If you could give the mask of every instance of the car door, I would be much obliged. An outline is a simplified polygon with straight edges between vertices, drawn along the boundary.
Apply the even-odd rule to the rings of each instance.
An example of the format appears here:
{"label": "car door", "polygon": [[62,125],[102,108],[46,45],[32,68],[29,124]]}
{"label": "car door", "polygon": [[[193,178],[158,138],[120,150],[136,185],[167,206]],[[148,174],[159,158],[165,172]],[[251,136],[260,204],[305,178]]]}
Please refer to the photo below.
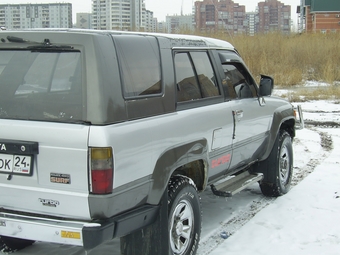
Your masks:
{"label": "car door", "polygon": [[197,137],[206,137],[209,148],[209,179],[213,179],[224,174],[229,167],[232,150],[232,145],[233,116],[230,114],[231,110],[228,102],[225,102],[217,82],[216,75],[208,51],[204,50],[183,50],[175,52],[174,58],[176,78],[177,98],[177,109],[178,115],[182,115],[187,122],[182,121],[181,131],[187,130],[195,136],[191,138],[189,134],[185,135],[187,139]]}
{"label": "car door", "polygon": [[228,93],[230,100],[229,102],[232,112],[234,126],[233,135],[233,143],[232,147],[233,155],[230,166],[231,170],[242,167],[257,159],[261,152],[261,148],[264,143],[267,136],[270,123],[271,116],[266,113],[266,105],[260,101],[257,95],[257,86],[244,64],[237,54],[233,53],[220,53],[220,57],[225,77],[223,81],[224,90]]}

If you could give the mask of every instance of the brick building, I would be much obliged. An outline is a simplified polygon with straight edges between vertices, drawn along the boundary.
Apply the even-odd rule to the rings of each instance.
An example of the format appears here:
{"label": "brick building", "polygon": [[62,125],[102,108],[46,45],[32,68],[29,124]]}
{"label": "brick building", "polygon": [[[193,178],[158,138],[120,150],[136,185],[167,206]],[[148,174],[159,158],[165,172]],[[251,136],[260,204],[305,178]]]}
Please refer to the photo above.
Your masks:
{"label": "brick building", "polygon": [[301,0],[300,13],[302,20],[301,24],[302,28],[301,30],[308,33],[312,32],[314,33],[319,32],[323,33],[332,32],[340,32],[340,0]]}
{"label": "brick building", "polygon": [[258,32],[265,33],[276,31],[280,31],[287,34],[291,31],[291,5],[286,5],[277,0],[266,0],[263,2],[259,2],[258,7],[259,21]]}
{"label": "brick building", "polygon": [[235,3],[231,0],[205,0],[201,1],[195,1],[195,19],[196,29],[200,31],[212,31],[210,32],[225,30],[230,34],[247,33],[247,27],[245,6]]}

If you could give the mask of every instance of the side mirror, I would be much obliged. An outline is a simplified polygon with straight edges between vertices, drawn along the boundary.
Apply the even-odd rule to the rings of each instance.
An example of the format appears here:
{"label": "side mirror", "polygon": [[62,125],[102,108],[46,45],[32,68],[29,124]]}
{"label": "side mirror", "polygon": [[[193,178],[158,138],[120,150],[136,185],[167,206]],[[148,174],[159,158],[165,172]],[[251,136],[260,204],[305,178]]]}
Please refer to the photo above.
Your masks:
{"label": "side mirror", "polygon": [[261,75],[259,91],[259,95],[260,97],[265,96],[269,96],[273,93],[272,92],[274,85],[274,79],[272,77],[264,75]]}

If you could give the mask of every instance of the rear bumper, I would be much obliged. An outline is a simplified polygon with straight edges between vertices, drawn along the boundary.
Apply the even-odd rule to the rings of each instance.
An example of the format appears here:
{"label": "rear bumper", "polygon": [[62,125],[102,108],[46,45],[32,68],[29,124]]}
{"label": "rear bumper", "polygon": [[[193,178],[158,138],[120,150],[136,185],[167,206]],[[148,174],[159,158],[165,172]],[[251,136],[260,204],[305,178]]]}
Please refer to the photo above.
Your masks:
{"label": "rear bumper", "polygon": [[157,206],[144,206],[118,216],[108,219],[91,222],[60,220],[29,216],[12,213],[0,212],[0,235],[31,240],[80,246],[83,246],[85,250],[89,250],[99,245],[105,241],[118,237],[124,236],[134,231],[149,225],[153,223],[156,219],[159,207]]}

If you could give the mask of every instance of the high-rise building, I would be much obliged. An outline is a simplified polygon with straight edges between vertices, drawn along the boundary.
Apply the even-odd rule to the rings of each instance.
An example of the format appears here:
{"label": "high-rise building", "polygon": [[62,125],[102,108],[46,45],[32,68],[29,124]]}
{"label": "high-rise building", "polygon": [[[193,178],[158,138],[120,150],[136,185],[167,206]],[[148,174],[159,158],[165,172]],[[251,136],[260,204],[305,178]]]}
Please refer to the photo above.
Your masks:
{"label": "high-rise building", "polygon": [[251,36],[254,36],[258,31],[259,21],[259,17],[258,12],[248,12],[246,13],[247,27],[247,34]]}
{"label": "high-rise building", "polygon": [[195,19],[196,29],[203,31],[226,31],[231,34],[246,33],[246,29],[247,25],[246,18],[245,6],[238,4],[231,0],[205,0],[201,1],[195,1]]}
{"label": "high-rise building", "polygon": [[92,14],[93,12],[92,26],[94,29],[103,30],[120,30],[139,31],[144,30],[145,24],[145,19],[146,13],[144,0],[92,0]]}
{"label": "high-rise building", "polygon": [[264,33],[275,31],[280,31],[287,34],[291,31],[291,5],[286,5],[277,0],[266,0],[258,3],[259,21],[259,32]]}
{"label": "high-rise building", "polygon": [[146,10],[145,13],[145,26],[144,31],[149,32],[156,32],[157,20],[157,19],[153,17],[153,12],[148,10]]}
{"label": "high-rise building", "polygon": [[49,4],[4,4],[0,5],[0,27],[4,27],[7,29],[17,29],[40,28],[72,28],[72,4],[68,3],[51,3]]}

